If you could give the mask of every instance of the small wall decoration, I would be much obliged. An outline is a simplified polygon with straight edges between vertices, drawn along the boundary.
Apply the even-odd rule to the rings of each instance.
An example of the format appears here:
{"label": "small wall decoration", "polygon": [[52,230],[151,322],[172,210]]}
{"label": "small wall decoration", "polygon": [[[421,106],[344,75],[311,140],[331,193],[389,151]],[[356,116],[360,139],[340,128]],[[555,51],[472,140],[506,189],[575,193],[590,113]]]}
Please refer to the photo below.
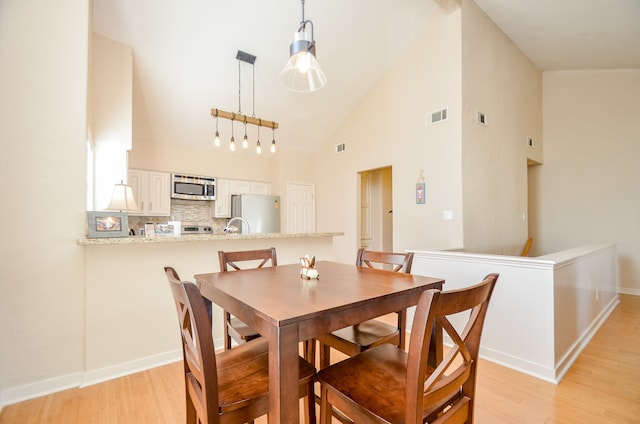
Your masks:
{"label": "small wall decoration", "polygon": [[416,204],[425,204],[426,198],[426,194],[425,192],[426,186],[423,175],[423,171],[421,169],[417,184],[416,185]]}
{"label": "small wall decoration", "polygon": [[89,238],[100,238],[123,237],[129,236],[128,217],[127,213],[121,212],[99,211],[87,211],[88,235]]}

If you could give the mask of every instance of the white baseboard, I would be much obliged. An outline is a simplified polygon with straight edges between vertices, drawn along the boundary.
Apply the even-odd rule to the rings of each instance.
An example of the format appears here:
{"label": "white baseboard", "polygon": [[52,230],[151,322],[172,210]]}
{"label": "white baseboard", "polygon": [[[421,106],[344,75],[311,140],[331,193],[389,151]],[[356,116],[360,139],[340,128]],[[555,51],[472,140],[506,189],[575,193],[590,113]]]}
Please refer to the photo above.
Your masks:
{"label": "white baseboard", "polygon": [[99,369],[86,372],[83,375],[80,387],[84,387],[139,372],[178,361],[183,360],[182,349],[170,351],[154,355],[128,362],[122,363]]}
{"label": "white baseboard", "polygon": [[481,347],[479,356],[483,359],[514,370],[545,381],[555,384],[557,384],[555,377],[554,369],[551,367],[529,361],[501,352]]}
{"label": "white baseboard", "polygon": [[633,289],[629,288],[619,287],[618,290],[619,293],[622,294],[632,295],[636,296],[640,296],[640,289]]}
{"label": "white baseboard", "polygon": [[571,347],[560,360],[556,362],[556,368],[555,372],[557,383],[561,380],[578,357],[591,340],[598,330],[604,323],[620,302],[618,296],[615,297],[599,315],[591,324],[584,333]]}
{"label": "white baseboard", "polygon": [[71,388],[80,387],[84,387],[167,364],[182,360],[182,350],[178,349],[124,363],[85,372],[79,372],[39,381],[16,387],[0,391],[0,410],[4,406],[46,395]]}
{"label": "white baseboard", "polygon": [[79,386],[82,379],[82,373],[78,372],[43,380],[4,390],[0,394],[1,406],[8,405],[50,394],[55,392],[77,387]]}
{"label": "white baseboard", "polygon": [[[480,357],[497,364],[531,376],[554,384],[558,384],[584,349],[620,302],[617,295],[602,311],[585,332],[572,346],[555,365],[555,368],[541,364],[534,363],[496,350],[485,348],[481,346]],[[445,334],[443,342],[445,346],[453,346],[451,341]]]}

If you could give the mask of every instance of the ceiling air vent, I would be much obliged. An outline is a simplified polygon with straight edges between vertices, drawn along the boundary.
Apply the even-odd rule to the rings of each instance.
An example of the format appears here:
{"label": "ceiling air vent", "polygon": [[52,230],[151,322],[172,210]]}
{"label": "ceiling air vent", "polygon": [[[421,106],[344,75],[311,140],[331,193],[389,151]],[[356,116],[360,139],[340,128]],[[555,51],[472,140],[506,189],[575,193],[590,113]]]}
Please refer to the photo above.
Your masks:
{"label": "ceiling air vent", "polygon": [[425,126],[429,126],[443,121],[446,121],[448,116],[448,112],[447,108],[443,108],[426,114],[425,119]]}
{"label": "ceiling air vent", "polygon": [[335,150],[336,153],[341,153],[345,151],[346,149],[346,143],[344,142],[336,145]]}

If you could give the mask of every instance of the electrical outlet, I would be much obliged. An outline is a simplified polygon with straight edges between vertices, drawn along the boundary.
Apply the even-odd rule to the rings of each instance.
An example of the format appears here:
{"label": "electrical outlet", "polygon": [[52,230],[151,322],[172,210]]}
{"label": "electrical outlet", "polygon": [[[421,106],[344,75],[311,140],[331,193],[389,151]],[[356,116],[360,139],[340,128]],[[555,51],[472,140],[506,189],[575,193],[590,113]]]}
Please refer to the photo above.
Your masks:
{"label": "electrical outlet", "polygon": [[487,117],[485,113],[478,111],[476,111],[476,119],[477,123],[483,125],[487,125]]}

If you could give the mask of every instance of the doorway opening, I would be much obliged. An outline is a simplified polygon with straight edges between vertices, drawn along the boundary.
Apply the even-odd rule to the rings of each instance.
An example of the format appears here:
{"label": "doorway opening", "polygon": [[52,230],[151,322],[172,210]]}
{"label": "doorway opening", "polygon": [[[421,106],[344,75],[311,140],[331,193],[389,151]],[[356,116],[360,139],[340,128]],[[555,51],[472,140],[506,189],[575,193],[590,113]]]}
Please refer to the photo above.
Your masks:
{"label": "doorway opening", "polygon": [[362,171],[358,172],[358,199],[360,212],[358,226],[358,234],[359,246],[368,250],[387,251],[393,251],[393,225],[392,166]]}

